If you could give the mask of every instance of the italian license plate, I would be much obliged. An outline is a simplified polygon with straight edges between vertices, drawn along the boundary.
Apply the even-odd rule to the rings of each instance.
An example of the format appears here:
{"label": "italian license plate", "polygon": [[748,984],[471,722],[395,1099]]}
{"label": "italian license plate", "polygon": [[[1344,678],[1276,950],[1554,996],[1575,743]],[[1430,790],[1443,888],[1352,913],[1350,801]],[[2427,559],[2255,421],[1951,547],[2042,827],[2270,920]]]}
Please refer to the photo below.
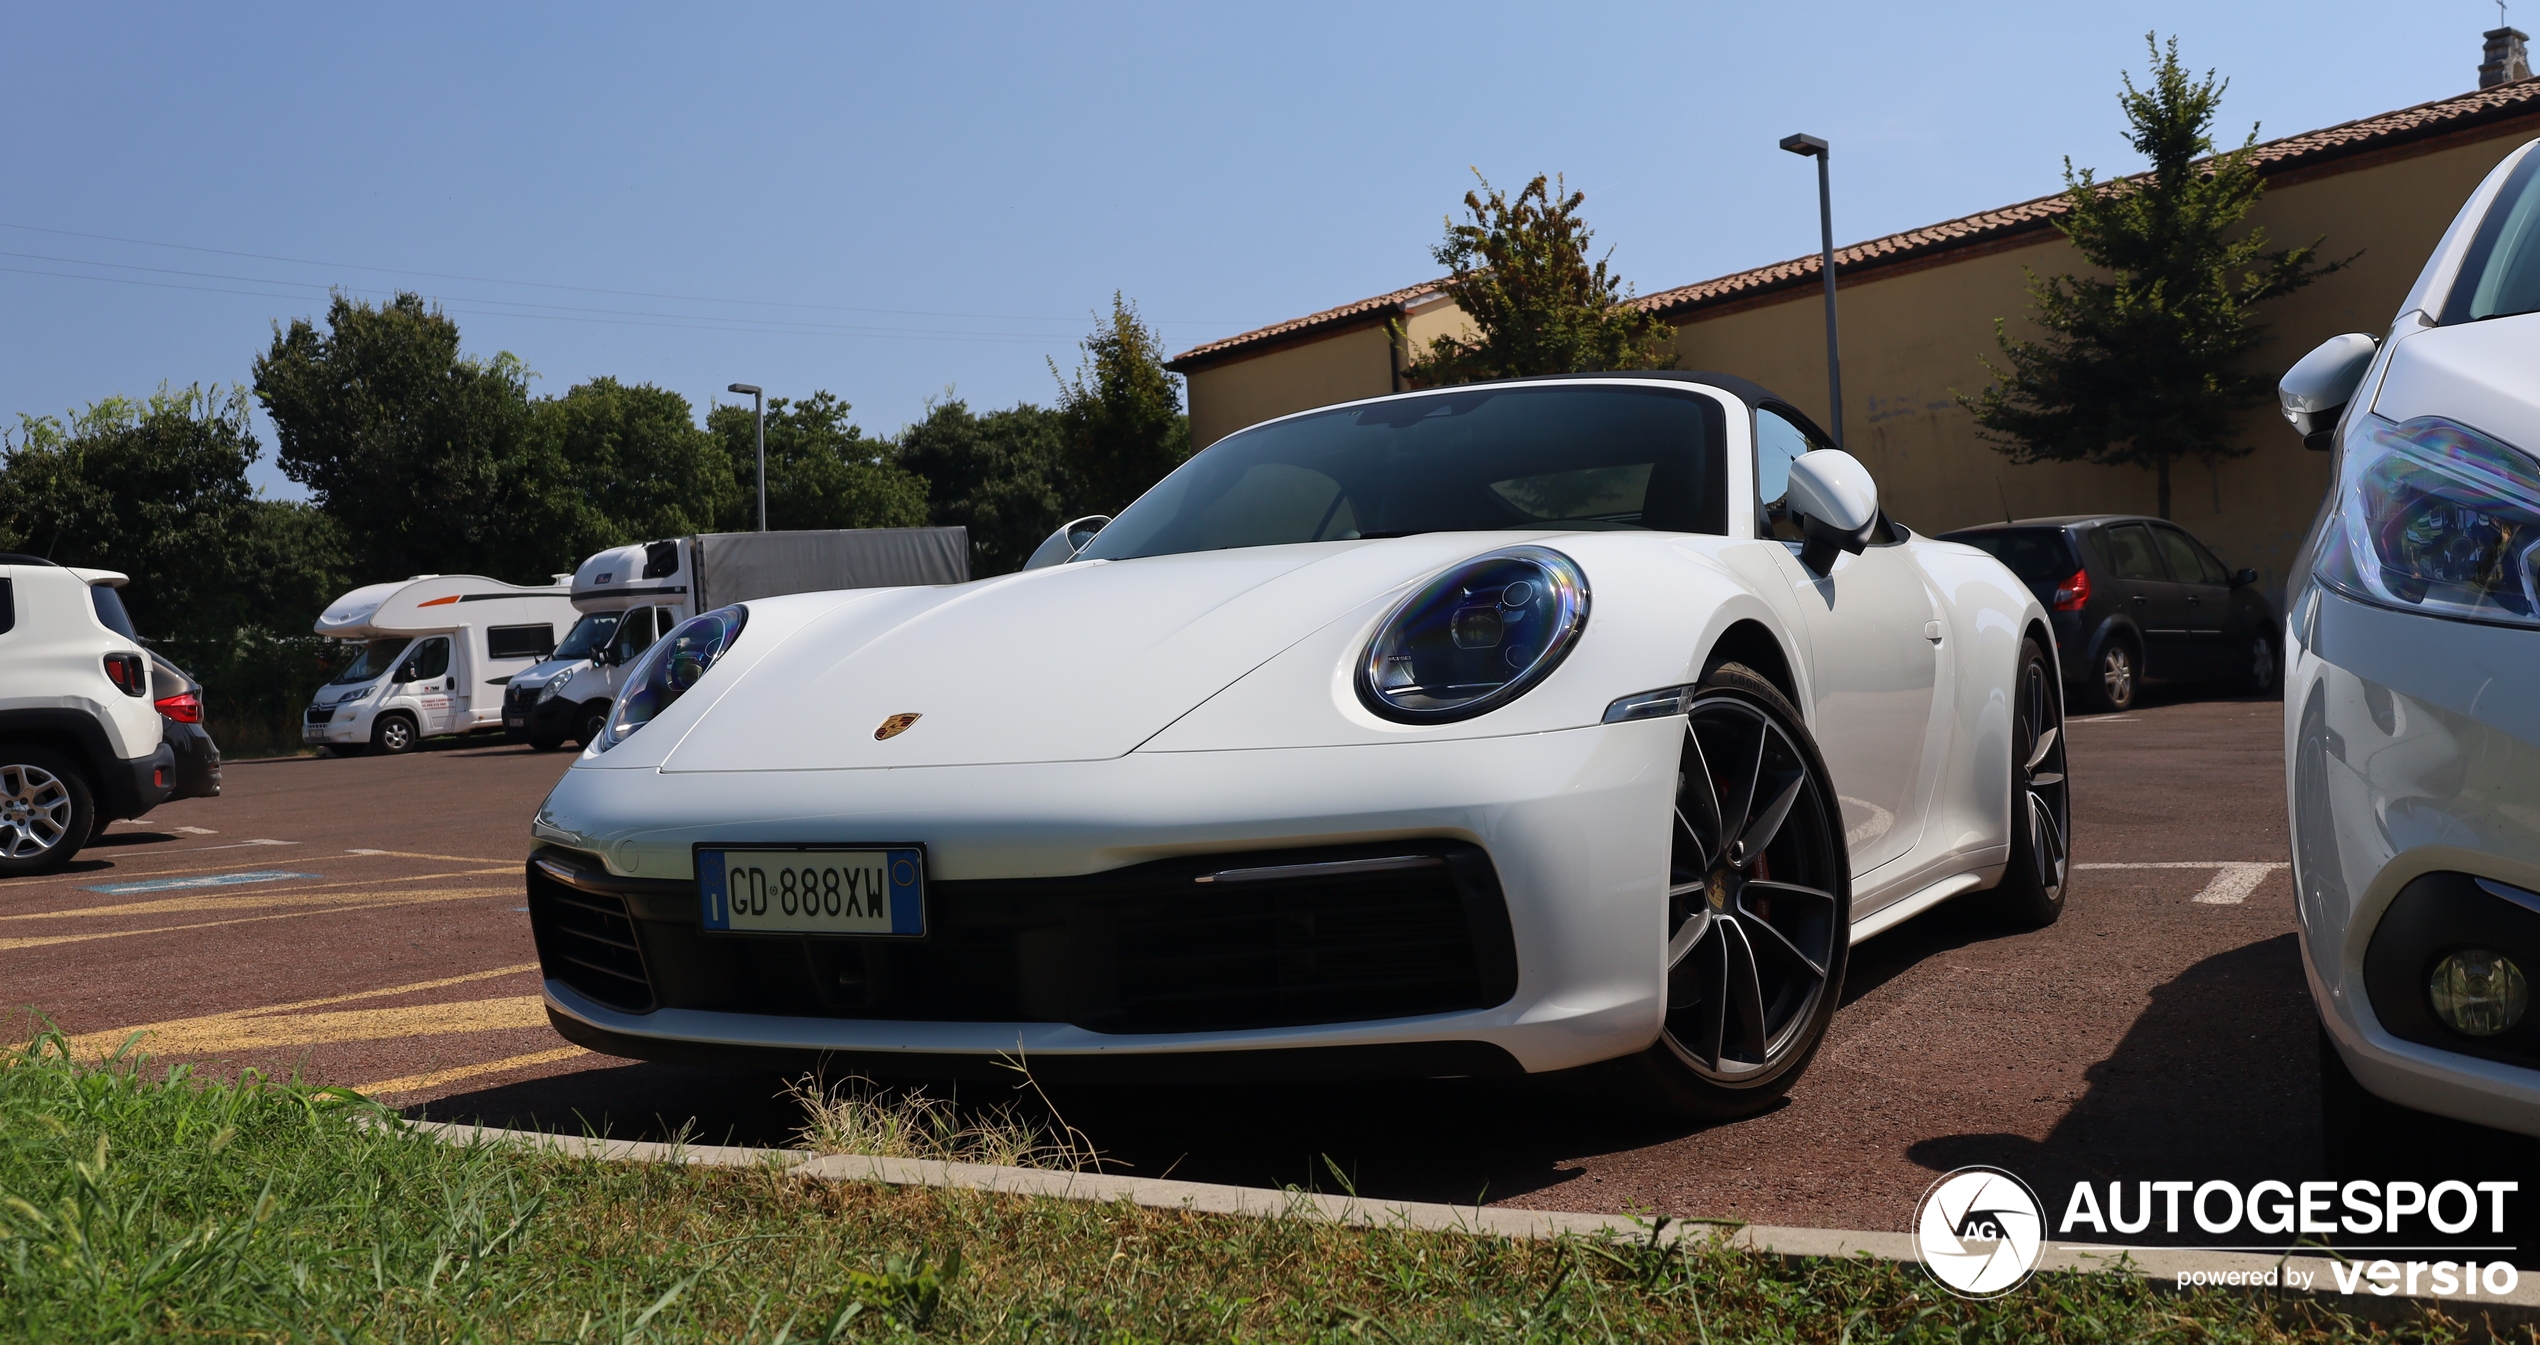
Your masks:
{"label": "italian license plate", "polygon": [[717,931],[916,937],[925,935],[923,851],[915,847],[697,847],[694,852],[704,930]]}

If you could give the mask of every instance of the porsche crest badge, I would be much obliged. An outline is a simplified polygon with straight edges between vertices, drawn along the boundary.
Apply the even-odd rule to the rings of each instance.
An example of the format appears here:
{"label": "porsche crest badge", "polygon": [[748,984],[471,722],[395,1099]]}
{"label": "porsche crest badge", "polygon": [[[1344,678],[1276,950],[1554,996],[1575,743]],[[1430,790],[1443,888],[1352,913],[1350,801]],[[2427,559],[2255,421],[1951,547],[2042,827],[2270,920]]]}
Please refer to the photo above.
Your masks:
{"label": "porsche crest badge", "polygon": [[873,735],[876,741],[888,740],[904,732],[922,717],[919,713],[896,713],[887,718],[878,726]]}

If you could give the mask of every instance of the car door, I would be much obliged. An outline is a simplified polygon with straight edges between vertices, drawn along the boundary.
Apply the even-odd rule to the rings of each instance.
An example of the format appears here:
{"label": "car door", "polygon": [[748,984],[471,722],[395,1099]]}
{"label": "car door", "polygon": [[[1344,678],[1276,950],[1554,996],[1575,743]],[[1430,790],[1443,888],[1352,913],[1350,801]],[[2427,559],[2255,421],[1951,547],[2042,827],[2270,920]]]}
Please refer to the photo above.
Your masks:
{"label": "car door", "polygon": [[2172,579],[2149,527],[2142,523],[2122,523],[2100,529],[2100,537],[2108,557],[2110,570],[2126,588],[2122,609],[2132,617],[2144,640],[2143,675],[2169,678],[2187,676],[2197,657],[2187,627],[2185,593]]}
{"label": "car door", "polygon": [[[1920,788],[1935,698],[1939,662],[1937,606],[1919,565],[1882,520],[1879,538],[1857,555],[1839,554],[1828,574],[1819,577],[1798,562],[1796,544],[1780,549],[1781,569],[1797,597],[1809,645],[1811,719],[1838,797],[1856,878],[1908,852],[1920,836],[1925,810]],[[1773,490],[1760,509],[1780,533],[1788,516],[1779,507],[1791,459],[1824,443],[1794,420],[1768,407],[1756,411],[1759,491]]]}
{"label": "car door", "polygon": [[425,637],[410,650],[400,669],[399,678],[415,698],[421,733],[427,736],[457,731],[462,725],[455,722],[456,682],[452,665],[450,636]]}
{"label": "car door", "polygon": [[2182,622],[2191,675],[2202,678],[2219,677],[2225,669],[2224,628],[2230,605],[2229,580],[2219,561],[2181,529],[2156,523],[2151,529],[2183,600]]}

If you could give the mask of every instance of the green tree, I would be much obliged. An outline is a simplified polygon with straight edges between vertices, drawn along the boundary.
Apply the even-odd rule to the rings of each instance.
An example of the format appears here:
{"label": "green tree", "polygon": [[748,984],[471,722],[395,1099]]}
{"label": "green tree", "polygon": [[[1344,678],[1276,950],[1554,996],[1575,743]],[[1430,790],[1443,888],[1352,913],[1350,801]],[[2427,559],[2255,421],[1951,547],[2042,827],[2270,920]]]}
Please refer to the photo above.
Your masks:
{"label": "green tree", "polygon": [[[1538,174],[1511,200],[1474,170],[1480,189],[1463,197],[1469,223],[1448,222],[1446,237],[1431,253],[1451,274],[1442,286],[1476,328],[1476,340],[1440,335],[1403,370],[1407,382],[1434,387],[1491,378],[1668,367],[1673,363],[1673,328],[1654,312],[1631,303],[1631,292],[1603,259],[1587,260],[1593,233],[1578,213],[1584,192],[1567,192],[1565,180]],[[1397,322],[1391,327],[1397,343],[1408,340]]]}
{"label": "green tree", "polygon": [[1190,456],[1189,424],[1181,402],[1179,378],[1166,369],[1160,339],[1140,318],[1135,307],[1116,291],[1110,315],[1080,345],[1082,356],[1074,377],[1060,375],[1053,360],[1050,367],[1060,383],[1056,414],[1062,441],[1067,513],[1115,513]]}
{"label": "green tree", "polygon": [[1028,403],[982,415],[972,413],[962,400],[949,396],[929,404],[927,418],[906,428],[899,437],[899,464],[926,481],[930,520],[939,525],[961,525],[969,530],[972,576],[984,577],[1018,570],[1040,542],[1066,518],[1062,428],[1057,413]]}
{"label": "green tree", "polygon": [[190,386],[180,391],[163,390],[144,401],[110,397],[64,419],[22,417],[20,433],[0,451],[0,550],[27,551],[67,565],[119,570],[132,576],[123,596],[138,629],[145,635],[185,641],[225,638],[243,627],[307,626],[340,578],[341,541],[330,524],[306,506],[260,499],[245,474],[262,452],[250,429],[246,391]]}
{"label": "green tree", "polygon": [[323,334],[306,318],[276,329],[271,346],[254,364],[254,392],[275,425],[278,463],[345,532],[357,576],[372,581],[420,572],[478,572],[535,583],[580,559],[570,548],[577,503],[554,458],[529,441],[528,369],[509,352],[478,360],[461,354],[457,324],[415,294],[401,293],[378,307],[338,294],[330,304]]}
{"label": "green tree", "polygon": [[741,490],[725,445],[696,424],[691,405],[679,394],[647,384],[627,385],[603,376],[571,388],[561,397],[539,399],[531,405],[529,441],[535,474],[569,481],[570,552],[575,559],[608,546],[715,530],[735,508]]}
{"label": "green tree", "polygon": [[[779,530],[923,526],[926,520],[925,481],[890,461],[893,446],[885,439],[869,438],[849,419],[850,405],[823,390],[799,401],[770,397],[765,405],[769,528]],[[723,530],[743,531],[757,528],[756,446],[751,405],[718,405],[709,412],[707,428],[727,457],[734,491],[719,517]]]}
{"label": "green tree", "polygon": [[2146,173],[2105,183],[2065,162],[2067,210],[2056,225],[2097,275],[2028,276],[2028,292],[2043,340],[2015,339],[1997,318],[2000,362],[1981,360],[1995,381],[1976,395],[1957,394],[1986,439],[2016,462],[2071,461],[2136,465],[2156,472],[2159,513],[2171,514],[2171,465],[2185,457],[2212,463],[2250,451],[2232,437],[2237,414],[2267,393],[2272,378],[2242,363],[2265,335],[2250,309],[2349,264],[2319,261],[2318,244],[2271,250],[2264,230],[2242,225],[2265,188],[2253,158],[2256,129],[2233,151],[2217,154],[2210,134],[2227,81],[2192,78],[2180,62],[2175,37],[2165,47],[2148,34],[2152,69],[2143,89],[2126,76],[2119,104],[2128,122],[2127,141],[2153,165]]}

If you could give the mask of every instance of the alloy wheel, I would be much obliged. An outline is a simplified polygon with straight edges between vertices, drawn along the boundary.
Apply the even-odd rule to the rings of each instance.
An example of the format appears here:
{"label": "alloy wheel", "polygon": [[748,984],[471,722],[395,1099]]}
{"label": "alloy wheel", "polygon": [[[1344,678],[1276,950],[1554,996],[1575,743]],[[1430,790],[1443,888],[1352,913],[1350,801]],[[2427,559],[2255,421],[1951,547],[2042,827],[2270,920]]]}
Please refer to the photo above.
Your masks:
{"label": "alloy wheel", "polygon": [[1808,758],[1774,718],[1746,699],[1720,693],[1691,706],[1675,811],[1669,893],[1668,992],[1663,1041],[1696,1074],[1724,1085],[1762,1081],[1801,1047],[1837,960],[1837,917],[1841,835]]}
{"label": "alloy wheel", "polygon": [[0,763],[0,859],[29,859],[54,849],[68,839],[74,812],[74,800],[68,787],[61,779],[42,768],[21,763]]}
{"label": "alloy wheel", "polygon": [[2251,689],[2262,694],[2273,689],[2277,673],[2277,664],[2272,643],[2263,633],[2251,637],[2250,662],[2246,676]]}
{"label": "alloy wheel", "polygon": [[2043,660],[2032,660],[2025,668],[2015,704],[2015,801],[2017,824],[2027,827],[2027,859],[2034,867],[2035,890],[2050,903],[2059,897],[2068,874],[2070,821],[2060,707]]}
{"label": "alloy wheel", "polygon": [[2108,705],[2120,708],[2130,705],[2134,690],[2135,676],[2130,653],[2123,645],[2111,643],[2103,654],[2102,679],[2105,690],[2104,699]]}

